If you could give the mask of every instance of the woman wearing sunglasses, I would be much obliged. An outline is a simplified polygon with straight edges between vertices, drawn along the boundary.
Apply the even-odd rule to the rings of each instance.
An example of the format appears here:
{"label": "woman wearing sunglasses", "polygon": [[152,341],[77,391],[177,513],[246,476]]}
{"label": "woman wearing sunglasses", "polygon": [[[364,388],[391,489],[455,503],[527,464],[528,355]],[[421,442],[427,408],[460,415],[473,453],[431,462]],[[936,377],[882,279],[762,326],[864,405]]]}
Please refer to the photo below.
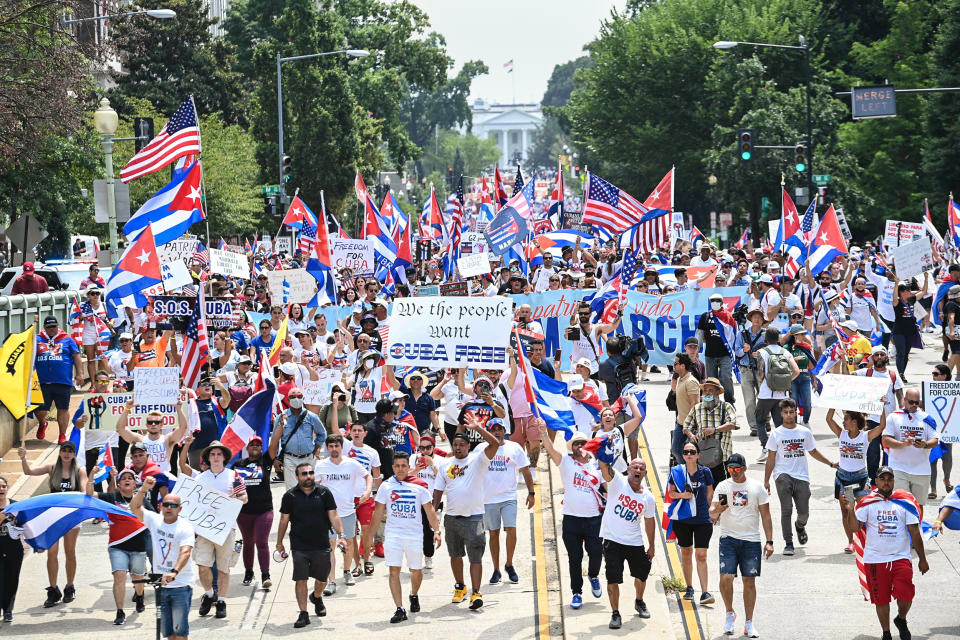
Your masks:
{"label": "woman wearing sunglasses", "polygon": [[668,492],[671,500],[677,501],[677,506],[670,509],[672,525],[681,553],[681,559],[686,589],[683,599],[694,600],[694,589],[692,585],[693,557],[695,548],[697,568],[701,589],[700,605],[715,603],[715,598],[707,591],[708,581],[707,550],[713,531],[713,523],[709,514],[709,506],[712,501],[714,492],[714,478],[709,468],[699,464],[700,446],[691,440],[682,446],[682,462],[671,469],[668,484]]}

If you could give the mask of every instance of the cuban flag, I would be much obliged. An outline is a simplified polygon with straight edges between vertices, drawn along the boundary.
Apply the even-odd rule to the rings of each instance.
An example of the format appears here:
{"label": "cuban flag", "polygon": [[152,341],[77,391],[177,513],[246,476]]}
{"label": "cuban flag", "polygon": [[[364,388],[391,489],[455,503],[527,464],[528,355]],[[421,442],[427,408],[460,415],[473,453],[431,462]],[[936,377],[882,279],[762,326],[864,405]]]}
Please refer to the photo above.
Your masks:
{"label": "cuban flag", "polygon": [[77,427],[77,421],[85,414],[85,402],[81,402],[71,421],[73,425],[70,435],[68,439],[74,445],[78,458],[84,455],[86,450],[85,435],[85,429]]}
{"label": "cuban flag", "polygon": [[113,270],[107,283],[104,297],[111,317],[118,317],[118,307],[143,308],[148,304],[147,294],[162,293],[162,279],[157,250],[151,225],[148,225],[132,244],[124,252],[119,262]]}
{"label": "cuban flag", "polygon": [[948,201],[948,226],[953,243],[955,247],[960,247],[960,207],[951,197]]}
{"label": "cuban flag", "polygon": [[[557,381],[529,365],[525,353],[519,353],[520,366],[524,374],[524,381],[526,398],[535,414],[546,422],[547,427],[553,430],[563,432],[565,440],[572,438],[576,425],[574,414],[570,406],[566,383],[562,381]],[[522,344],[517,336],[517,344]]]}
{"label": "cuban flag", "polygon": [[751,230],[748,226],[743,232],[740,238],[734,245],[736,248],[743,249],[746,247],[749,240],[751,236]]}
{"label": "cuban flag", "polygon": [[809,251],[809,263],[811,267],[811,275],[816,276],[828,267],[837,257],[847,254],[847,245],[840,229],[837,217],[832,204],[820,222],[810,244]]}
{"label": "cuban flag", "polygon": [[645,419],[647,411],[646,391],[640,389],[637,384],[629,383],[621,389],[621,396],[615,403],[611,405],[611,409],[616,413],[620,413],[621,411],[625,411],[633,418],[632,410],[626,398],[631,395],[635,397],[640,414],[639,416],[641,425]]}
{"label": "cuban flag", "polygon": [[41,495],[13,503],[6,507],[5,514],[14,516],[16,526],[22,528],[23,539],[36,551],[46,550],[76,526],[86,520],[95,519],[109,519],[112,527],[119,526],[138,531],[144,527],[129,511],[79,492],[64,492]]}
{"label": "cuban flag", "polygon": [[[664,491],[664,512],[662,518],[662,528],[665,530],[667,541],[676,541],[676,536],[673,530],[673,521],[695,517],[697,513],[696,499],[688,499],[684,498],[672,499],[668,491]],[[682,492],[687,483],[686,474],[683,465],[678,465],[670,469],[669,481]]]}
{"label": "cuban flag", "polygon": [[808,247],[813,237],[814,229],[817,224],[815,221],[816,215],[815,210],[816,198],[810,204],[801,219],[799,233],[785,238],[784,244],[796,249],[796,251],[790,251],[791,255],[797,256],[800,262],[804,262],[808,252]]}
{"label": "cuban flag", "polygon": [[364,237],[373,241],[374,252],[379,268],[389,268],[397,260],[397,246],[394,244],[388,222],[380,214],[369,195],[365,206],[364,229]]}
{"label": "cuban flag", "polygon": [[[291,202],[290,206],[286,212],[281,224],[300,231],[303,227],[304,220],[306,213],[304,204],[297,194]],[[315,214],[312,220],[316,220]]]}
{"label": "cuban flag", "polygon": [[579,238],[581,248],[592,249],[594,242],[594,237],[589,234],[573,230],[566,229],[564,230],[552,231],[539,235],[534,238],[534,242],[543,250],[554,249],[561,249],[565,247],[573,247]]}
{"label": "cuban flag", "polygon": [[110,469],[115,466],[112,454],[112,450],[108,443],[104,443],[98,452],[97,461],[93,468],[94,478],[94,483],[100,483],[108,480]]}
{"label": "cuban flag", "polygon": [[[957,485],[944,499],[939,508],[950,507],[953,511],[943,522],[943,526],[952,530],[960,530],[960,485]],[[929,538],[935,537],[939,533],[931,528],[931,532]]]}
{"label": "cuban flag", "polygon": [[266,379],[264,385],[264,389],[255,393],[239,408],[231,421],[224,430],[220,438],[222,443],[230,448],[234,455],[238,454],[247,444],[252,437],[257,436],[265,443],[270,441],[272,410],[276,388],[272,380]]}
{"label": "cuban flag", "polygon": [[495,165],[494,180],[494,191],[493,198],[499,209],[506,205],[508,198],[509,198],[505,189],[504,183],[498,165]]}
{"label": "cuban flag", "polygon": [[674,195],[673,182],[675,167],[672,167],[643,203],[643,205],[648,211],[644,216],[644,220],[655,217],[659,214],[665,214],[673,211],[673,199]]}
{"label": "cuban flag", "polygon": [[163,245],[184,235],[192,224],[205,219],[201,201],[201,188],[202,170],[199,162],[194,162],[185,169],[178,167],[174,169],[171,181],[142,205],[123,227],[123,232],[131,243],[136,241],[145,230],[150,226],[157,245]]}
{"label": "cuban flag", "polygon": [[594,421],[599,421],[600,415],[603,407],[597,391],[593,386],[587,385],[583,385],[583,398],[579,401],[572,397],[568,389],[566,394],[571,397],[571,402],[579,402],[582,407],[588,412]]}
{"label": "cuban flag", "polygon": [[925,198],[924,203],[923,225],[928,234],[933,240],[938,251],[943,251],[944,241],[943,237],[934,225],[927,200]]}
{"label": "cuban flag", "polygon": [[[156,481],[156,487],[166,486],[168,489],[173,487],[174,481],[164,473],[160,467],[152,459],[148,459],[143,469],[139,473],[135,470],[132,464],[125,468],[135,472],[138,487],[142,485],[146,477],[154,477]],[[218,402],[213,402],[213,406],[217,406]]]}
{"label": "cuban flag", "polygon": [[797,235],[800,229],[800,218],[795,205],[792,199],[786,189],[782,186],[782,214],[775,241],[773,243],[773,247],[774,251],[782,251],[783,244],[789,239]]}
{"label": "cuban flag", "polygon": [[705,242],[706,238],[698,228],[694,225],[691,230],[689,234],[689,240],[694,248],[698,248],[699,245]]}

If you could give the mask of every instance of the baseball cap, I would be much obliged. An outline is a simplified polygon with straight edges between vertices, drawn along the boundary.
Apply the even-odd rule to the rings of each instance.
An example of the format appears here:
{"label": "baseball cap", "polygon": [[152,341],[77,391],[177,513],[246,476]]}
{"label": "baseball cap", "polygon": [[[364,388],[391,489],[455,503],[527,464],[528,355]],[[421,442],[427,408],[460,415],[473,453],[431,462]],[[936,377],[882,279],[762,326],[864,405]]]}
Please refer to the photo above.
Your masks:
{"label": "baseball cap", "polygon": [[803,334],[807,332],[805,328],[802,324],[793,324],[790,328],[789,332],[794,335]]}
{"label": "baseball cap", "polygon": [[855,320],[848,318],[841,322],[839,326],[852,329],[856,331],[859,330],[859,325]]}
{"label": "baseball cap", "polygon": [[887,349],[882,345],[874,345],[872,348],[871,355],[874,355],[879,353],[886,354],[888,353]]}
{"label": "baseball cap", "polygon": [[135,451],[142,451],[146,452],[148,451],[145,443],[141,442],[136,442],[130,445],[129,450],[131,453]]}
{"label": "baseball cap", "polygon": [[252,359],[247,355],[243,355],[238,358],[237,363],[238,364],[252,364]]}
{"label": "baseball cap", "polygon": [[388,399],[392,400],[405,399],[407,395],[397,390],[392,390],[387,396]]}
{"label": "baseball cap", "polygon": [[23,273],[28,274],[32,274],[35,270],[33,262],[25,262],[22,267]]}
{"label": "baseball cap", "polygon": [[950,298],[960,297],[960,285],[954,285],[949,288],[948,295]]}
{"label": "baseball cap", "polygon": [[499,427],[506,430],[506,426],[501,418],[493,417],[488,419],[485,426],[487,430],[491,430],[495,427]]}
{"label": "baseball cap", "polygon": [[759,281],[759,282],[764,283],[771,284],[773,283],[773,279],[771,275],[766,273],[765,273],[760,276]]}
{"label": "baseball cap", "polygon": [[685,347],[687,345],[695,345],[699,347],[700,343],[698,339],[694,336],[689,336],[684,343]]}
{"label": "baseball cap", "polygon": [[128,332],[124,332],[119,335],[119,340],[133,340],[133,335]]}
{"label": "baseball cap", "polygon": [[575,379],[567,382],[567,387],[568,391],[580,390],[584,388],[584,381],[581,379]]}
{"label": "baseball cap", "polygon": [[877,479],[880,475],[888,474],[894,477],[894,470],[889,466],[886,465],[879,468],[876,474]]}
{"label": "baseball cap", "polygon": [[124,468],[119,471],[115,480],[119,481],[124,474],[130,474],[135,480],[137,475],[132,469]]}
{"label": "baseball cap", "polygon": [[737,466],[746,467],[746,461],[743,455],[738,453],[734,453],[729,456],[725,462],[725,466]]}
{"label": "baseball cap", "polygon": [[59,325],[59,321],[54,315],[49,315],[45,317],[43,325],[44,327],[57,326]]}

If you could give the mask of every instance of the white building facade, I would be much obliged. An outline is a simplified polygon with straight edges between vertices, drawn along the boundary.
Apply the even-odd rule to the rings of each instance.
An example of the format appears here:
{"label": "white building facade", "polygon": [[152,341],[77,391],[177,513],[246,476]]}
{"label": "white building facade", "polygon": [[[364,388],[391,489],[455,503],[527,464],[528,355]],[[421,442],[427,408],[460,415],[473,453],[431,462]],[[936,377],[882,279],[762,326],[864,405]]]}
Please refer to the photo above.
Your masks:
{"label": "white building facade", "polygon": [[507,167],[518,162],[523,163],[533,142],[533,133],[541,124],[543,117],[540,104],[489,104],[478,98],[471,107],[472,113],[472,134],[481,139],[491,138],[500,148],[499,163],[501,167]]}

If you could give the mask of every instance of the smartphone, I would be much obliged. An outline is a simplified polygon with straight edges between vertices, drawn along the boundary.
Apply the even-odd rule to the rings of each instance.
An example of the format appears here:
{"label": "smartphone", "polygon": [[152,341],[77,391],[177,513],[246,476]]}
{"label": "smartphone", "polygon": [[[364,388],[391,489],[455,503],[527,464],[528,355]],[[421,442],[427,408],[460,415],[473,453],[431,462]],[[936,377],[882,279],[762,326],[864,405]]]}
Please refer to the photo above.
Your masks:
{"label": "smartphone", "polygon": [[728,505],[727,495],[725,494],[720,494],[718,498],[721,505],[726,506]]}
{"label": "smartphone", "polygon": [[847,500],[848,504],[854,505],[856,501],[855,497],[855,493],[856,485],[845,485],[843,488],[843,493]]}
{"label": "smartphone", "polygon": [[560,349],[556,349],[554,356],[554,360],[558,362],[561,361],[562,357],[562,353]]}
{"label": "smartphone", "polygon": [[580,340],[581,336],[581,332],[579,327],[569,327],[567,330],[567,339],[571,341],[576,341]]}

